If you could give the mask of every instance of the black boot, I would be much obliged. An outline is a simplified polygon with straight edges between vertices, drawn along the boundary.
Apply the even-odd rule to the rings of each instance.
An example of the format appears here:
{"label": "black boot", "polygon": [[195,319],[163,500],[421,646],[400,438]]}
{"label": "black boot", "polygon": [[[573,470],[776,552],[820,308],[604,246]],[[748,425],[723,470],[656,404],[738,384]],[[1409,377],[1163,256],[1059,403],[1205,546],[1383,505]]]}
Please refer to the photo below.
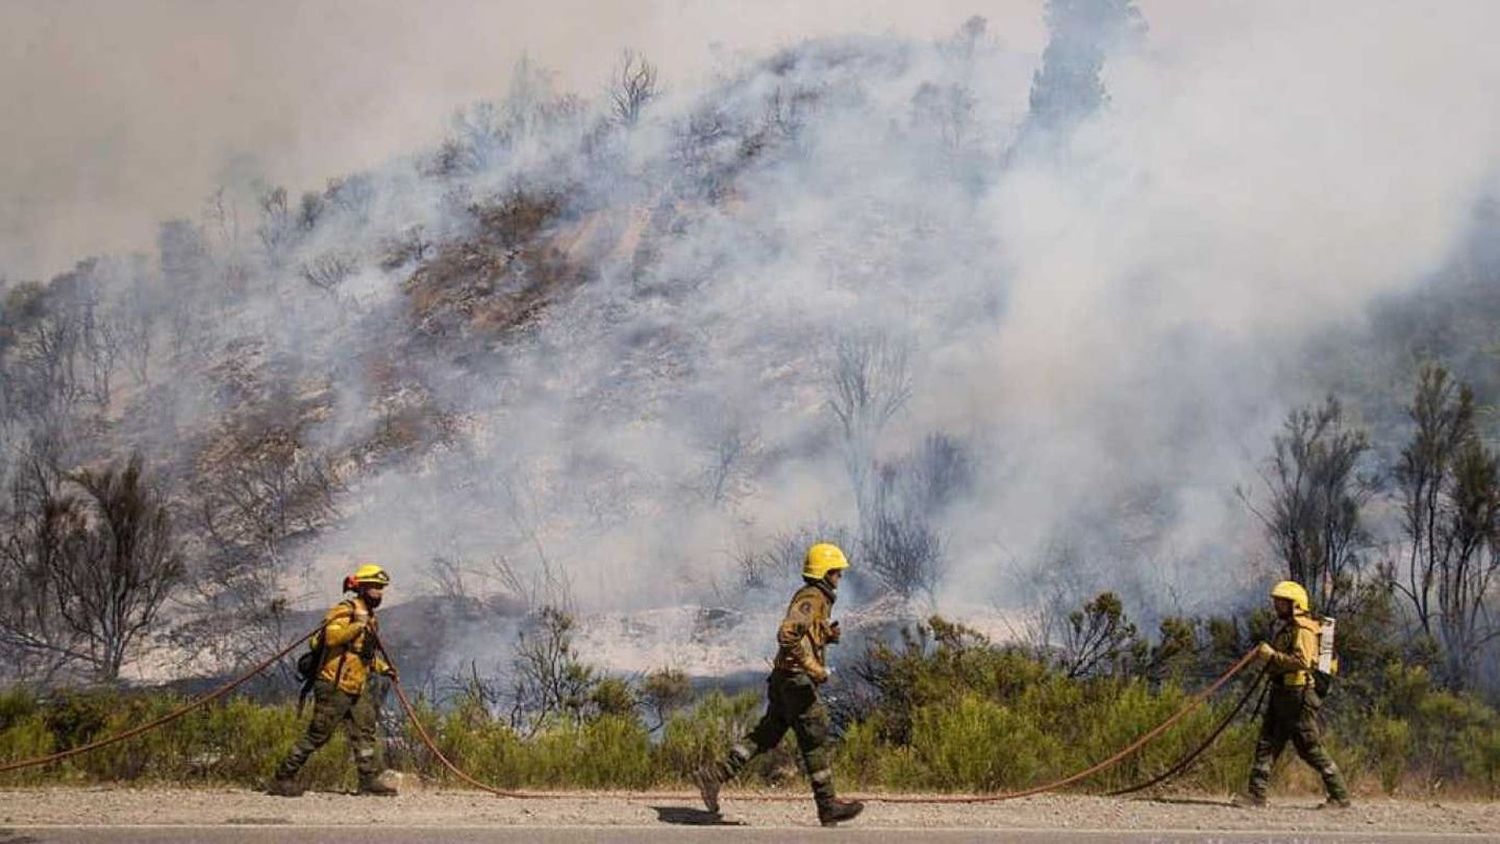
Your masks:
{"label": "black boot", "polygon": [[820,823],[826,827],[832,827],[843,821],[851,820],[862,812],[865,804],[856,800],[835,799],[818,803],[818,815]]}
{"label": "black boot", "polygon": [[706,810],[710,813],[717,815],[720,811],[719,792],[722,784],[717,767],[712,765],[706,765],[699,768],[694,775],[694,780],[697,785]]}

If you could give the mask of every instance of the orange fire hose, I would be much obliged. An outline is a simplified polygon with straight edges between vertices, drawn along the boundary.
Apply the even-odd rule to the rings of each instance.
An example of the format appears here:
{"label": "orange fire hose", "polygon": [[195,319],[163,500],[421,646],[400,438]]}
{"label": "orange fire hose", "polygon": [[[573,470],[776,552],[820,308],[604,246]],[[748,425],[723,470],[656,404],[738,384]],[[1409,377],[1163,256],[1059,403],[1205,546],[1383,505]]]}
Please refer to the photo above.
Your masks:
{"label": "orange fire hose", "polygon": [[60,761],[121,742],[171,722],[230,693],[281,659],[324,628],[325,622],[252,668],[249,672],[223,685],[200,697],[188,702],[153,720],[121,733],[72,748],[47,755],[0,765],[0,773],[6,773]]}
{"label": "orange fire hose", "polygon": [[[984,803],[1007,801],[1055,790],[1082,780],[1119,763],[1159,736],[1206,701],[1231,679],[1251,663],[1256,655],[1252,649],[1211,684],[1196,694],[1180,709],[1155,727],[1110,757],[1073,774],[1055,781],[1023,790],[983,795],[945,795],[922,797],[905,797],[874,794],[861,796],[866,800],[893,803],[919,804]],[[505,790],[485,784],[460,769],[440,750],[417,718],[412,705],[399,682],[393,683],[398,699],[422,742],[440,763],[463,781],[479,789],[497,796],[521,799],[543,799],[569,796],[550,792],[540,792]],[[691,799],[697,795],[687,792],[630,792],[628,796],[634,799]],[[787,795],[735,795],[734,799],[764,802],[806,799]],[[395,665],[388,653],[380,646],[388,664]]]}
{"label": "orange fire hose", "polygon": [[[913,797],[874,794],[863,796],[867,800],[890,803],[919,804],[989,803],[1017,799],[1055,790],[1077,782],[1117,764],[1155,739],[1206,701],[1254,659],[1253,651],[1245,655],[1212,683],[1196,694],[1178,711],[1110,757],[1061,779],[1022,790],[983,795],[948,795]],[[124,732],[69,749],[38,757],[0,764],[0,774],[57,762],[121,742],[169,723],[230,693],[278,661],[322,629],[321,625],[255,666],[247,673],[155,719]],[[566,798],[566,794],[500,789],[482,782],[462,770],[443,753],[416,715],[415,709],[398,680],[392,683],[400,704],[421,741],[440,763],[462,781],[475,788],[497,796],[518,799]],[[689,792],[630,792],[625,795],[632,799],[690,799],[697,796]],[[768,802],[805,799],[789,795],[737,794],[734,799],[761,802]],[[377,639],[377,645],[393,669],[395,664]]]}

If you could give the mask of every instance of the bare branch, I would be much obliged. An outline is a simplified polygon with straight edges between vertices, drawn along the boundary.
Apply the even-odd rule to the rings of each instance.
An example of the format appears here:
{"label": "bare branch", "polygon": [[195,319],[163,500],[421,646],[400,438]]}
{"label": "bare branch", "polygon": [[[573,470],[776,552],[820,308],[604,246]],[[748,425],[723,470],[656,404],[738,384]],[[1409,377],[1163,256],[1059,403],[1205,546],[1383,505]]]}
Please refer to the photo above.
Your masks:
{"label": "bare branch", "polygon": [[634,126],[646,105],[659,96],[661,92],[658,86],[658,69],[642,55],[631,50],[625,50],[618,63],[608,92],[614,117],[625,126]]}

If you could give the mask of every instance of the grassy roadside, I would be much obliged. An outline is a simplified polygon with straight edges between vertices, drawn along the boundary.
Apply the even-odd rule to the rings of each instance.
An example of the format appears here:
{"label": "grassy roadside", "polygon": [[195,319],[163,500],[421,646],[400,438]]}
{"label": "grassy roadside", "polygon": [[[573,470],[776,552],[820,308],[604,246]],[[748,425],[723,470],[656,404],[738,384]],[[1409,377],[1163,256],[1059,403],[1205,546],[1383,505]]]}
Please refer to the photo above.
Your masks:
{"label": "grassy roadside", "polygon": [[[1067,775],[1115,752],[1180,708],[1198,682],[1171,676],[1153,679],[1129,674],[1076,678],[1020,649],[993,645],[935,618],[930,639],[871,652],[858,671],[867,679],[863,699],[836,707],[842,732],[834,760],[844,790],[978,793],[1021,788]],[[508,788],[629,790],[685,786],[688,772],[719,754],[757,719],[763,703],[758,695],[711,692],[655,718],[657,729],[648,727],[642,689],[615,678],[597,686],[593,703],[547,721],[525,737],[476,700],[464,698],[442,709],[419,702],[419,718],[452,761],[482,781]],[[1438,689],[1421,668],[1392,663],[1373,684],[1325,711],[1329,746],[1358,792],[1373,794],[1500,796],[1500,714],[1476,699]],[[60,764],[1,776],[0,786],[110,782],[259,785],[304,728],[291,705],[233,699],[205,707],[159,730]],[[37,694],[23,688],[0,693],[0,760],[18,760],[72,747],[114,734],[164,713],[182,702],[176,695],[105,690]],[[1137,782],[1165,768],[1204,738],[1239,696],[1233,686],[1133,757],[1081,784],[1077,790],[1098,793]],[[1174,782],[1173,789],[1223,794],[1243,787],[1257,726],[1243,715],[1196,766]],[[426,780],[457,785],[402,719],[391,719],[385,747],[388,766]],[[305,769],[310,786],[331,789],[354,783],[354,771],[343,737],[338,735]],[[740,780],[746,786],[774,786],[798,779],[795,747],[790,735],[778,750],[756,760]],[[1319,783],[1288,751],[1276,783],[1287,792],[1316,791]]]}

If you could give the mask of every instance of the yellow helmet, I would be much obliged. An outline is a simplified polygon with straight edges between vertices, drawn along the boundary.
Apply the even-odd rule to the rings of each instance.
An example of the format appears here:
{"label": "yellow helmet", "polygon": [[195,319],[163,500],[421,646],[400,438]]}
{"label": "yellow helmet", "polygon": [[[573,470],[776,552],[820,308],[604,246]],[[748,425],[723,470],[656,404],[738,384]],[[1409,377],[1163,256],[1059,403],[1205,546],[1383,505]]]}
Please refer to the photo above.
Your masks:
{"label": "yellow helmet", "polygon": [[808,550],[802,574],[804,578],[821,579],[832,570],[848,569],[850,565],[842,550],[836,545],[829,543],[818,543],[811,546]]}
{"label": "yellow helmet", "polygon": [[1303,586],[1293,581],[1287,580],[1276,583],[1269,594],[1273,598],[1281,598],[1290,600],[1298,611],[1309,612],[1309,600],[1307,592]]}
{"label": "yellow helmet", "polygon": [[378,586],[383,587],[389,585],[391,581],[389,575],[381,566],[372,563],[368,563],[361,566],[352,574],[344,578],[344,591],[355,591],[364,586]]}

